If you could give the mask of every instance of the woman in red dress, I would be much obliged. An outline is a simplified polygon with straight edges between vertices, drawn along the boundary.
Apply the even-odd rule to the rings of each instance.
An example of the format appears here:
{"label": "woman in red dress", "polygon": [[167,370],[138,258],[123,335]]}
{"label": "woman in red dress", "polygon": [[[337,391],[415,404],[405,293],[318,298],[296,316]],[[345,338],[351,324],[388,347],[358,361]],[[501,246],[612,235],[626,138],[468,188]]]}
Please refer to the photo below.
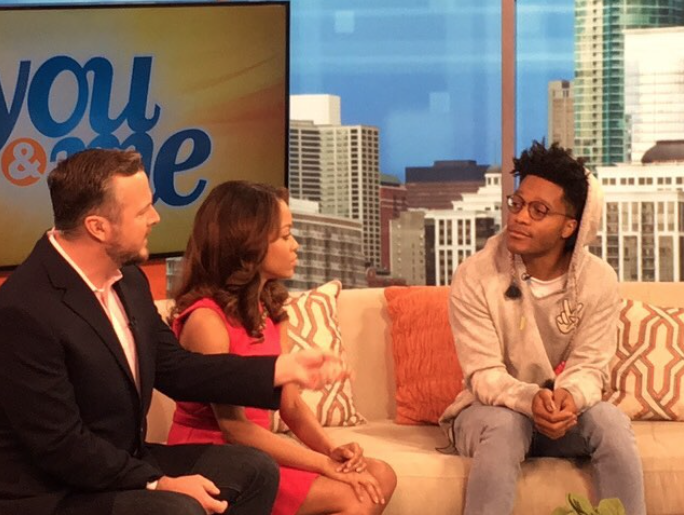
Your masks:
{"label": "woman in red dress", "polygon": [[[287,190],[243,181],[230,181],[217,186],[209,195],[198,211],[184,260],[182,280],[176,297],[173,327],[182,345],[189,350],[209,354],[228,352],[248,356],[276,355],[291,350],[286,331],[287,316],[282,306],[288,294],[280,280],[293,276],[296,264],[298,244],[292,234],[292,214],[287,206]],[[334,445],[300,395],[296,386],[283,386],[280,410],[281,418],[304,445],[270,432],[270,412],[261,409],[178,402],[168,444],[212,443],[221,444],[225,442],[252,446],[270,454],[281,466],[281,481],[273,512],[277,515],[340,514],[381,514],[396,487],[396,475],[386,462],[365,458],[359,444]]]}

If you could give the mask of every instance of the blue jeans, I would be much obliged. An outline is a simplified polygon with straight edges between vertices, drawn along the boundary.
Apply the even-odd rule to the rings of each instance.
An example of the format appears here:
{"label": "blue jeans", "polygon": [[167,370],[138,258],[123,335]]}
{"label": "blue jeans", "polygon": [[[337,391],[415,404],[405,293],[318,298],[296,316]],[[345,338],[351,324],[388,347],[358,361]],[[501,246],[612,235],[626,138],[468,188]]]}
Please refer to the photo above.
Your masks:
{"label": "blue jeans", "polygon": [[591,458],[594,488],[598,499],[617,497],[621,500],[628,515],[646,515],[642,468],[629,418],[610,403],[600,402],[580,415],[576,426],[560,439],[552,440],[534,430],[533,421],[527,416],[504,407],[486,406],[476,403],[463,410],[453,422],[454,445],[459,454],[473,459],[468,478],[464,515],[499,515],[512,513],[514,507],[517,481],[520,471],[520,465],[526,457],[546,456],[572,458]]}

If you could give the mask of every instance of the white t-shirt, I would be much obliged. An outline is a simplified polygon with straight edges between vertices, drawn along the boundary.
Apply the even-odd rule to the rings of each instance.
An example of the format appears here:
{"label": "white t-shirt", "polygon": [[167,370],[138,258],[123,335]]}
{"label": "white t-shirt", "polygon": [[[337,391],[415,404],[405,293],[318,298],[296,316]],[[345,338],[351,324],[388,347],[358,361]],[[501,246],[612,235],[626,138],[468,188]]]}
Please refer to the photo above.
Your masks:
{"label": "white t-shirt", "polygon": [[537,298],[542,298],[558,292],[562,290],[567,278],[567,273],[555,278],[547,281],[543,281],[532,277],[528,278],[530,289],[534,297]]}

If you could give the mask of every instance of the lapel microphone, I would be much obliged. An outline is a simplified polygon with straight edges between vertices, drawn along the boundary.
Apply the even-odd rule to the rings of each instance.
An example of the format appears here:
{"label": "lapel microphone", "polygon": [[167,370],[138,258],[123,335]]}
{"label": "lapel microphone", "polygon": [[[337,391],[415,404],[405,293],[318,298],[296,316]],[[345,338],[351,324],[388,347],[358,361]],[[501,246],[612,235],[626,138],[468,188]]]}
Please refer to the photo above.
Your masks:
{"label": "lapel microphone", "polygon": [[518,285],[515,281],[512,281],[507,289],[504,294],[506,298],[514,300],[520,299],[522,297],[522,293]]}
{"label": "lapel microphone", "polygon": [[[505,292],[505,298],[516,300],[522,298],[522,292],[519,286],[513,277],[509,286]],[[521,274],[521,278],[523,281],[527,281],[532,277],[526,271]]]}

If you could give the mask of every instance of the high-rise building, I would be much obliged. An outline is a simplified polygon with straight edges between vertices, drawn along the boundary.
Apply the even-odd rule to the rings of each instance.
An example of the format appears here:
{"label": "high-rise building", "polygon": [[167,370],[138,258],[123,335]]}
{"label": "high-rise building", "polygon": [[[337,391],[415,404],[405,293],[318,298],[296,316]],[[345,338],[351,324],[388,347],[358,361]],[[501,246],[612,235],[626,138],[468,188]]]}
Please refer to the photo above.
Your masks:
{"label": "high-rise building", "polygon": [[291,123],[290,136],[289,184],[292,196],[320,202],[320,213],[348,218],[360,222],[363,229],[363,255],[369,265],[380,266],[380,208],[379,131],[377,127],[362,125],[341,125],[340,98],[332,95],[295,95],[291,97],[290,112]]}
{"label": "high-rise building", "polygon": [[471,160],[448,160],[444,161],[436,161],[432,166],[416,167],[406,167],[406,183],[408,206],[413,209],[450,209],[453,201],[462,199],[462,194],[477,191],[484,183],[484,174],[488,167]]}
{"label": "high-rise building", "polygon": [[559,143],[561,147],[565,148],[572,149],[574,145],[574,104],[573,85],[572,81],[565,80],[549,81],[548,88],[548,128],[547,141],[549,144],[554,143]]}
{"label": "high-rise building", "polygon": [[418,210],[402,211],[398,217],[390,221],[391,265],[392,274],[405,280],[408,285],[426,285],[425,248],[425,226],[424,222],[425,212]]}
{"label": "high-rise building", "polygon": [[597,173],[603,187],[605,204],[602,225],[597,240],[590,248],[592,252],[606,260],[616,271],[620,281],[684,281],[684,140],[679,141],[660,142],[643,154],[642,161],[598,168]]}
{"label": "high-rise building", "polygon": [[291,120],[289,128],[289,175],[288,186],[291,197],[318,202],[321,202],[321,185],[322,169],[321,165],[322,153],[321,136],[319,128],[310,121]]}
{"label": "high-rise building", "polygon": [[575,136],[574,155],[586,158],[589,166],[626,162],[628,142],[624,100],[624,29],[649,28],[684,25],[684,0],[575,0],[575,78],[574,82],[575,106]]}
{"label": "high-rise building", "polygon": [[426,284],[435,285],[448,285],[457,266],[466,258],[483,248],[488,239],[501,229],[501,199],[502,195],[501,168],[493,165],[485,174],[485,184],[475,193],[463,193],[463,200],[453,201],[451,210],[434,210],[425,212],[426,226],[431,227],[433,234],[426,237],[426,256],[431,256],[435,262],[427,264]]}
{"label": "high-rise building", "polygon": [[341,98],[335,95],[319,94],[312,94],[308,95],[290,95],[290,119],[295,120],[308,120],[317,125],[341,125]]}
{"label": "high-rise building", "polygon": [[289,203],[293,216],[293,227],[292,232],[300,246],[298,250],[298,265],[293,278],[288,281],[288,286],[295,290],[304,290],[313,288],[333,279],[339,279],[345,288],[366,287],[366,272],[365,261],[361,252],[363,231],[360,222],[319,213],[319,205],[315,202],[292,198]]}
{"label": "high-rise building", "polygon": [[678,27],[651,29],[634,29],[625,31],[625,108],[631,141],[628,161],[640,161],[645,152],[658,141],[677,140],[684,140],[684,26]]}
{"label": "high-rise building", "polygon": [[381,243],[381,259],[380,266],[384,269],[390,270],[390,251],[391,247],[390,234],[390,222],[399,217],[400,214],[408,209],[407,194],[406,187],[394,176],[382,174],[380,185],[380,221]]}

